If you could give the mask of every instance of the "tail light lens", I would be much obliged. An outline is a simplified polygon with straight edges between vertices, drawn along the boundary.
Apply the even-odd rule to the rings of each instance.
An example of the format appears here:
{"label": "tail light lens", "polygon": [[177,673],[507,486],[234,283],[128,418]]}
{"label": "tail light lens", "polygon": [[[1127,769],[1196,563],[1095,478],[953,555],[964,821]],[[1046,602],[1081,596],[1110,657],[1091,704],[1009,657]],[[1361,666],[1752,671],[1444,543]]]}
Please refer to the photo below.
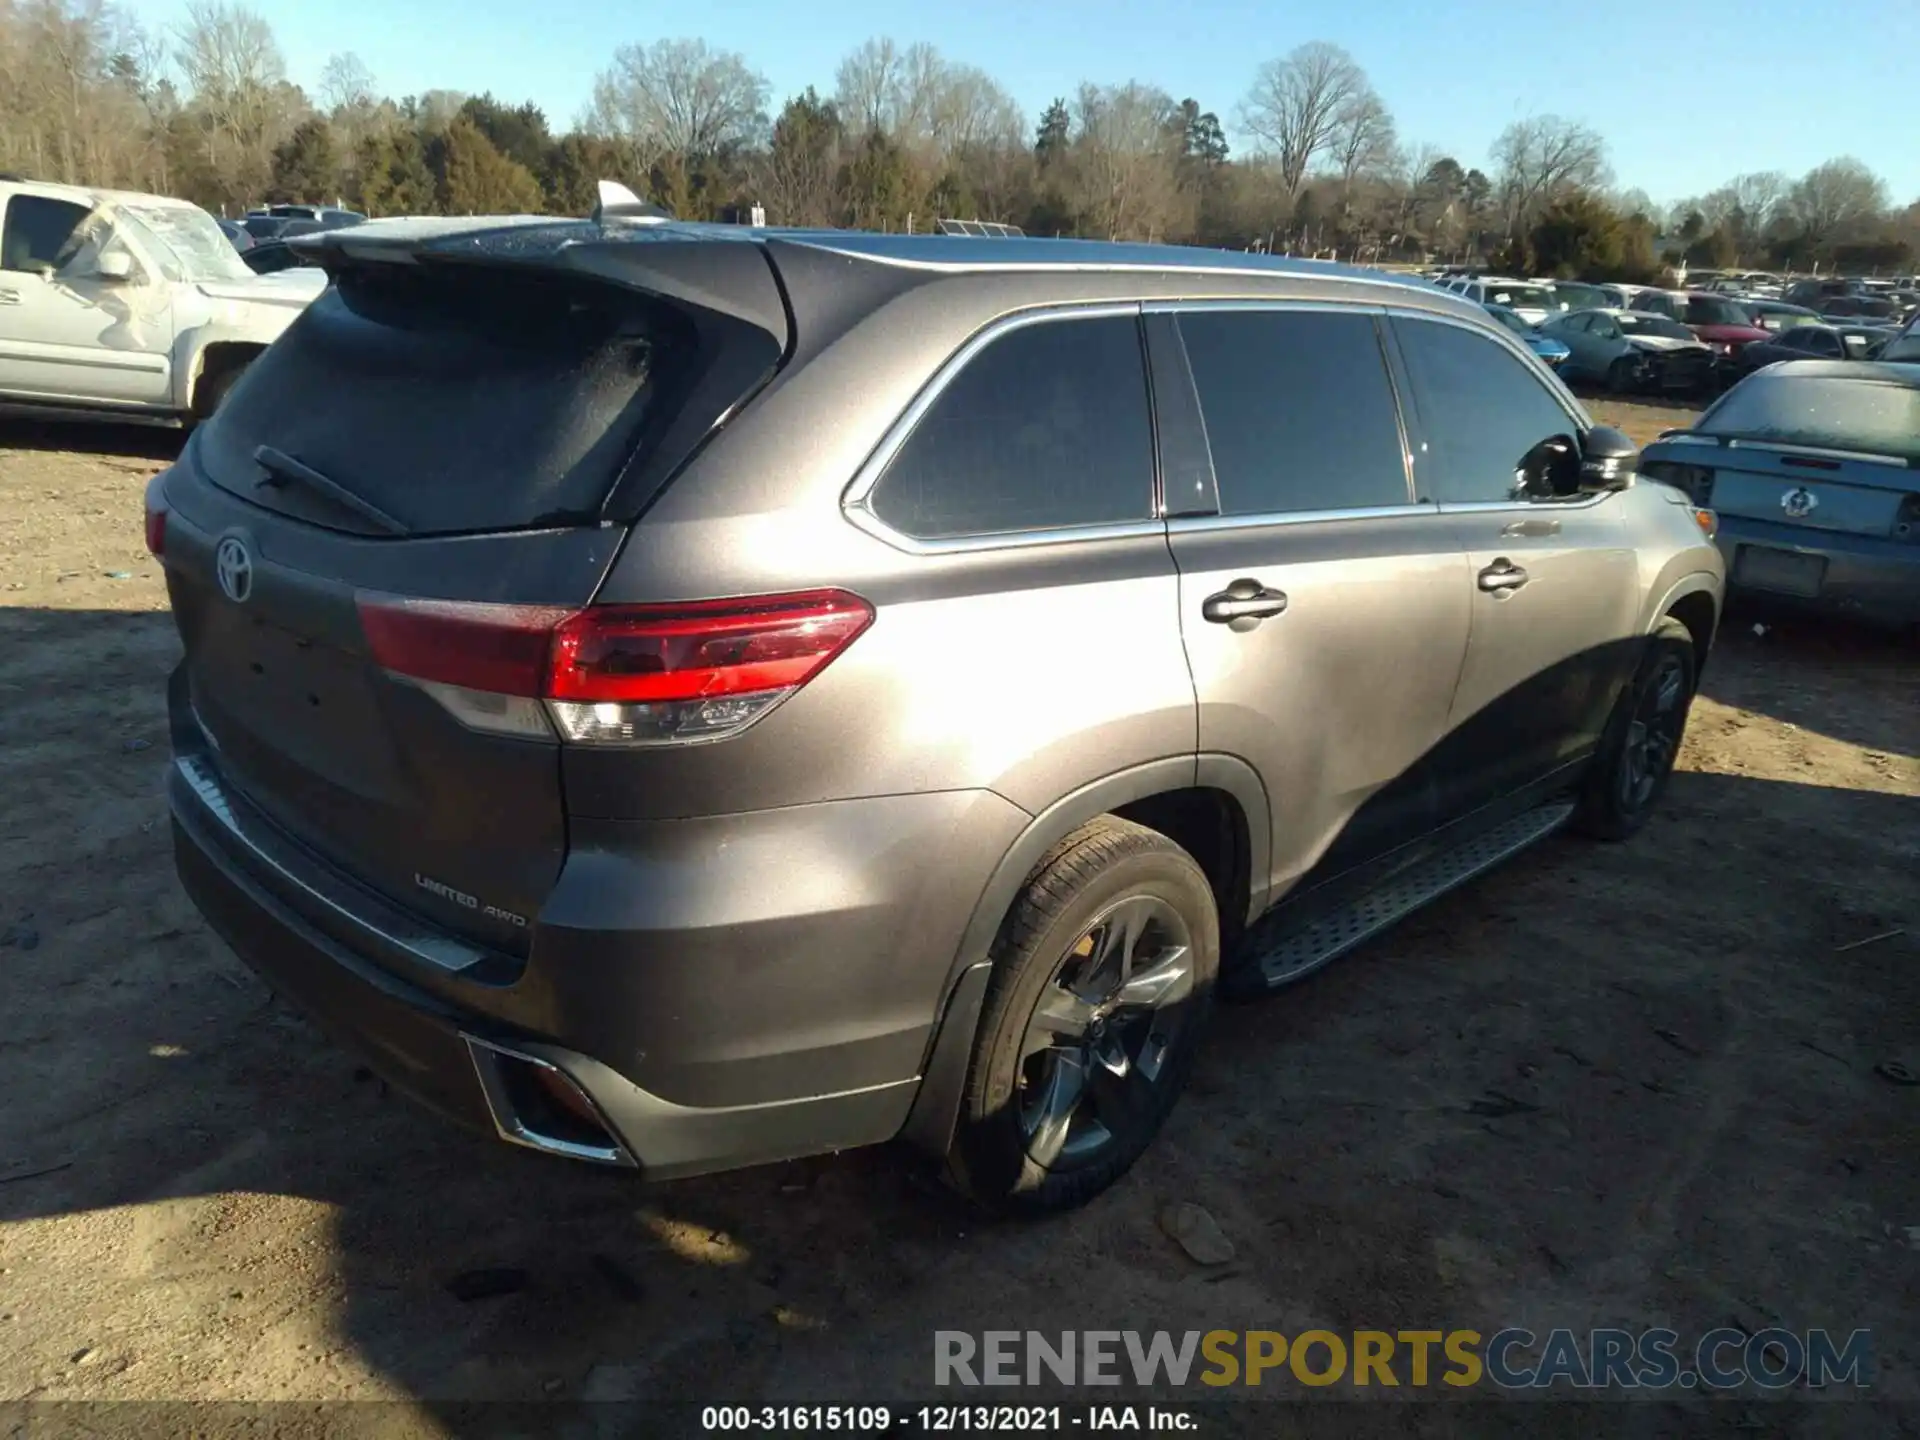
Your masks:
{"label": "tail light lens", "polygon": [[151,505],[145,511],[144,523],[145,543],[149,553],[157,559],[163,558],[164,550],[167,513],[166,509]]}
{"label": "tail light lens", "polygon": [[525,737],[560,737],[578,744],[629,746],[683,743],[735,735],[815,676],[873,621],[871,605],[846,591],[820,590],[785,595],[655,606],[606,606],[580,610],[424,601],[381,595],[359,596],[360,618],[373,655],[381,667],[429,692],[470,728]]}
{"label": "tail light lens", "polygon": [[1711,468],[1668,462],[1653,461],[1643,466],[1641,473],[1647,478],[1672,486],[1686,494],[1697,507],[1708,507],[1711,503],[1714,485],[1714,472]]}

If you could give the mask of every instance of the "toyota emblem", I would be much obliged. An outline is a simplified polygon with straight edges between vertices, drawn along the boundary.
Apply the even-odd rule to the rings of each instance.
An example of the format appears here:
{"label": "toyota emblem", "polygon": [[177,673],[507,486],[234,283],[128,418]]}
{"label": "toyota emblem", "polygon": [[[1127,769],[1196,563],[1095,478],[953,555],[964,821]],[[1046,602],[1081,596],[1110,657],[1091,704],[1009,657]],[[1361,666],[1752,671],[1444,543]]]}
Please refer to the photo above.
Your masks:
{"label": "toyota emblem", "polygon": [[222,593],[234,603],[244,603],[250,596],[253,580],[253,566],[251,557],[244,543],[236,537],[229,536],[220,541],[215,553],[215,568],[217,582]]}
{"label": "toyota emblem", "polygon": [[1805,519],[1818,507],[1818,498],[1811,490],[1803,486],[1799,486],[1784,492],[1780,502],[1782,510],[1789,519]]}

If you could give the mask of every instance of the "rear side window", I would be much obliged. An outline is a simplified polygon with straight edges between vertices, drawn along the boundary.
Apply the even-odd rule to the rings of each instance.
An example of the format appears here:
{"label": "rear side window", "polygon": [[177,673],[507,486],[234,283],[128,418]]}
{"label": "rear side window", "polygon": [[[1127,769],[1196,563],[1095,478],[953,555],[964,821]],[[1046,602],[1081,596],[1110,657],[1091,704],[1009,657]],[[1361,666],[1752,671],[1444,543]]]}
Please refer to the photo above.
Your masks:
{"label": "rear side window", "polygon": [[1576,422],[1531,368],[1492,339],[1459,326],[1398,317],[1393,323],[1407,367],[1422,438],[1416,447],[1415,476],[1421,499],[1458,504],[1522,501],[1517,473],[1523,459],[1544,439],[1576,435]]}
{"label": "rear side window", "polygon": [[874,514],[904,535],[930,540],[1130,522],[1153,518],[1152,436],[1138,323],[1133,316],[1096,316],[1024,324],[992,340],[943,388],[887,467],[868,502]]}
{"label": "rear side window", "polygon": [[1368,314],[1278,310],[1200,311],[1181,314],[1179,326],[1200,400],[1223,515],[1252,515],[1404,505],[1409,499],[1397,410],[1373,319]]}
{"label": "rear side window", "polygon": [[299,486],[258,487],[257,448],[269,445],[396,518],[411,535],[478,532],[591,521],[657,413],[663,419],[697,362],[690,328],[659,304],[613,286],[491,268],[449,272],[394,265],[343,274],[253,365],[194,444],[211,480],[249,499],[333,528],[366,530],[353,514]]}

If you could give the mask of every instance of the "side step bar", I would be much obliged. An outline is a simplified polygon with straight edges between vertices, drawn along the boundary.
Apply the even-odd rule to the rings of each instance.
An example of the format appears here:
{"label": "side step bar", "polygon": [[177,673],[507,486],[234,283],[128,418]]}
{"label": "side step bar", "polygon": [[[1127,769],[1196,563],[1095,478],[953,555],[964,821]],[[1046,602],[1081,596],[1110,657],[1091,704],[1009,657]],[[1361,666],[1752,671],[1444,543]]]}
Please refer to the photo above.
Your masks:
{"label": "side step bar", "polygon": [[1526,812],[1402,871],[1344,906],[1296,928],[1275,932],[1260,924],[1246,938],[1240,972],[1247,990],[1275,990],[1301,979],[1378,934],[1441,895],[1486,872],[1564,825],[1575,809],[1571,802],[1559,801]]}

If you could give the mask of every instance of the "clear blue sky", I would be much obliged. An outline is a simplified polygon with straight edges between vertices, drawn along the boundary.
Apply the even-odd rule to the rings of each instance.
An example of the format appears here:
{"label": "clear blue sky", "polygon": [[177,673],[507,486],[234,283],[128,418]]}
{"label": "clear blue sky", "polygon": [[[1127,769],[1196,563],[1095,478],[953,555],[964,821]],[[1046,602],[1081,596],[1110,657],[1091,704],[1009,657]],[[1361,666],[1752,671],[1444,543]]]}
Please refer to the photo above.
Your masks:
{"label": "clear blue sky", "polygon": [[[1920,0],[1858,0],[1825,22],[1806,0],[1620,0],[1594,5],[1396,0],[1153,0],[956,0],[918,8],[872,0],[747,0],[715,5],[611,5],[575,0],[249,0],[274,26],[294,81],[312,88],[332,52],[355,51],[390,95],[442,88],[539,103],[557,130],[573,122],[616,45],[692,35],[741,53],[771,81],[773,105],[810,83],[827,92],[843,53],[873,35],[933,43],[949,57],[986,68],[1032,113],[1081,82],[1147,81],[1217,112],[1237,141],[1234,114],[1258,63],[1313,38],[1346,47],[1368,72],[1397,119],[1403,140],[1438,144],[1469,166],[1483,163],[1490,141],[1506,123],[1531,113],[1559,113],[1591,123],[1606,136],[1620,185],[1642,187],[1660,203],[1707,190],[1740,172],[1774,168],[1795,176],[1827,158],[1851,153],[1887,178],[1896,204],[1920,199],[1920,126],[1913,111],[1915,63],[1920,63]],[[133,0],[129,7],[145,23],[176,23],[186,0]],[[1790,104],[1767,101],[1793,75],[1805,77]]]}

